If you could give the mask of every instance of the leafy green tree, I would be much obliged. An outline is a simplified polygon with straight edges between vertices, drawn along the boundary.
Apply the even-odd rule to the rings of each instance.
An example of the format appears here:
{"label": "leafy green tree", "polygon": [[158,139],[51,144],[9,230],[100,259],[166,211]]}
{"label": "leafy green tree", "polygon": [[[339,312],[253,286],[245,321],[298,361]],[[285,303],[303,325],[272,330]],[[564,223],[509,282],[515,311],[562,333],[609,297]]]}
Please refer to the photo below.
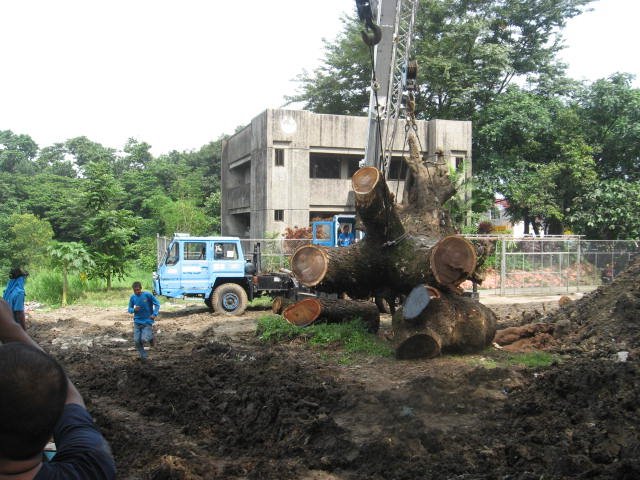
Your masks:
{"label": "leafy green tree", "polygon": [[68,153],[74,160],[75,165],[81,169],[92,163],[105,163],[111,166],[115,163],[115,149],[107,148],[98,143],[92,141],[84,136],[69,139],[65,142],[65,146]]}
{"label": "leafy green tree", "polygon": [[157,196],[149,200],[150,206],[155,212],[155,214],[160,220],[159,224],[161,229],[158,233],[165,235],[171,235],[176,232],[188,232],[194,235],[202,235],[209,234],[214,231],[215,219],[208,217],[203,209],[196,206],[194,201],[186,199],[182,200],[175,200],[165,197]]}
{"label": "leafy green tree", "polygon": [[591,149],[577,127],[579,120],[574,109],[558,98],[545,96],[513,86],[480,112],[475,138],[477,157],[474,167],[483,183],[505,196],[510,204],[509,213],[514,220],[524,220],[527,234],[531,224],[536,234],[542,225],[548,233],[561,234],[565,229],[565,214],[572,206],[575,197],[593,186],[597,179],[596,166],[591,156]]}
{"label": "leafy green tree", "polygon": [[631,180],[640,180],[640,90],[631,86],[633,75],[617,73],[606,79],[599,80],[583,90],[578,98],[577,108],[582,124],[578,126],[593,149],[593,156],[601,176],[607,179],[625,178]]}
{"label": "leafy green tree", "polygon": [[129,210],[101,210],[91,217],[85,227],[86,234],[91,240],[91,247],[95,252],[94,256],[95,266],[92,271],[91,276],[106,280],[107,289],[111,288],[113,277],[123,277],[126,270],[126,263],[131,260],[129,246],[135,237],[138,220]]}
{"label": "leafy green tree", "polygon": [[39,172],[42,173],[46,173],[71,178],[77,177],[77,171],[68,151],[63,143],[55,143],[54,145],[45,147],[40,150],[35,162]]}
{"label": "leafy green tree", "polygon": [[122,189],[111,172],[106,162],[91,162],[86,165],[86,173],[87,177],[84,185],[83,202],[87,216],[83,224],[83,233],[94,253],[95,264],[91,272],[92,276],[104,279],[107,285],[107,290],[111,288],[113,276],[119,277],[124,275],[127,262],[131,261],[129,249],[129,245],[135,238],[139,220],[131,211],[119,208],[120,200],[124,193]]}
{"label": "leafy green tree", "polygon": [[62,305],[67,305],[69,286],[68,278],[70,274],[77,273],[87,274],[85,273],[93,267],[94,263],[89,253],[83,244],[78,242],[56,242],[48,247],[48,253],[54,268],[59,268],[62,274],[63,281],[62,288]]}
{"label": "leafy green tree", "polygon": [[[420,87],[417,110],[424,118],[472,119],[475,113],[504,92],[514,79],[527,77],[532,85],[563,72],[555,57],[562,46],[561,30],[567,20],[579,14],[582,8],[594,0],[551,0],[542,2],[538,0],[420,0],[415,26],[415,57],[420,67]],[[345,20],[344,32],[333,43],[326,43],[324,63],[311,74],[305,73],[298,77],[302,90],[288,100],[304,103],[305,108],[320,113],[353,114],[366,111],[371,73],[370,55],[358,35],[360,25],[354,17]]]}
{"label": "leafy green tree", "polygon": [[629,181],[622,179],[614,179],[601,181],[596,188],[585,192],[576,199],[575,208],[571,208],[569,217],[575,233],[583,234],[592,239],[640,239],[640,181]]}
{"label": "leafy green tree", "polygon": [[35,157],[38,150],[38,146],[29,135],[15,134],[9,130],[0,131],[0,171],[12,173],[32,173],[35,169],[32,161]]}
{"label": "leafy green tree", "polygon": [[46,250],[53,237],[53,231],[48,221],[40,219],[34,215],[29,213],[21,214],[17,213],[9,216],[9,230],[10,234],[8,244],[10,257],[13,264],[24,266],[42,266],[47,259]]}
{"label": "leafy green tree", "polygon": [[82,224],[86,215],[82,202],[82,186],[84,179],[58,175],[50,173],[43,173],[30,177],[16,177],[14,181],[19,182],[24,193],[25,199],[22,203],[22,207],[27,211],[49,222],[54,230],[55,238],[60,241],[74,241],[82,238]]}

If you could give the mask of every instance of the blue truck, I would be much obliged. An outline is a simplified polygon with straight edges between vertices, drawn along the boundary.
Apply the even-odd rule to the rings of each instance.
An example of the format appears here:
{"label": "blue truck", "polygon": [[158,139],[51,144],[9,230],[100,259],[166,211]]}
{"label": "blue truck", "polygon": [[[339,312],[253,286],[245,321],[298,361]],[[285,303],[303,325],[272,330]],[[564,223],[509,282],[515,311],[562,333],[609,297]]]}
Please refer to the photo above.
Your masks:
{"label": "blue truck", "polygon": [[155,294],[170,298],[202,298],[207,306],[219,314],[239,316],[243,314],[248,304],[254,297],[263,293],[295,298],[300,288],[298,283],[289,273],[260,273],[260,245],[256,244],[253,254],[249,258],[245,257],[240,239],[235,237],[192,236],[188,234],[176,234],[169,242],[167,247],[159,258],[157,269],[153,274],[153,289]]}

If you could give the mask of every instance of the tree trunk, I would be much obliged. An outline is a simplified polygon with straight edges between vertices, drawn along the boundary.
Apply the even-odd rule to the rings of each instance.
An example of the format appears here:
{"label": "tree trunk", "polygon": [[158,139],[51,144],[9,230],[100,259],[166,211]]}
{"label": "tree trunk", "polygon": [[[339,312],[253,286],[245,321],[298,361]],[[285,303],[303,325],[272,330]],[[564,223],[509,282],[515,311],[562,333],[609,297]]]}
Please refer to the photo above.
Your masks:
{"label": "tree trunk", "polygon": [[359,317],[366,324],[368,331],[374,333],[378,331],[380,323],[380,317],[378,309],[374,303],[367,301],[361,301],[337,299],[329,299],[321,297],[315,297],[302,300],[285,308],[281,315],[290,323],[297,326],[307,326],[320,320],[323,320],[329,323],[344,323]]}
{"label": "tree trunk", "polygon": [[443,292],[438,298],[429,286],[419,285],[408,296],[403,307],[397,310],[392,319],[396,357],[402,359],[433,358],[441,353],[452,352],[468,353],[480,351],[490,345],[496,332],[496,316],[490,309],[470,298]]}
{"label": "tree trunk", "polygon": [[363,167],[354,173],[352,177],[352,185],[355,195],[357,213],[369,243],[382,243],[395,240],[402,236],[406,232],[395,209],[394,197],[391,193],[380,171],[374,167]]}
{"label": "tree trunk", "polygon": [[444,203],[456,194],[456,188],[449,177],[449,167],[441,152],[436,152],[436,157],[423,160],[420,154],[419,142],[413,132],[410,132],[407,138],[410,154],[405,160],[409,169],[409,174],[405,184],[404,193],[399,214],[402,223],[406,231],[410,234],[438,238],[455,233],[449,214],[443,207]]}
{"label": "tree trunk", "polygon": [[281,314],[285,308],[294,303],[294,301],[285,297],[281,296],[277,296],[273,299],[272,306],[272,312],[275,314]]}
{"label": "tree trunk", "polygon": [[326,248],[314,245],[303,246],[296,251],[291,259],[292,269],[296,277],[303,285],[327,292],[346,293],[352,298],[368,298],[383,287],[391,288],[395,296],[409,293],[415,285],[427,283],[448,290],[454,290],[474,272],[476,264],[475,248],[464,237],[450,236],[442,239],[433,245],[421,238],[407,237],[397,244],[386,246],[376,245],[366,238],[361,242],[345,248]]}

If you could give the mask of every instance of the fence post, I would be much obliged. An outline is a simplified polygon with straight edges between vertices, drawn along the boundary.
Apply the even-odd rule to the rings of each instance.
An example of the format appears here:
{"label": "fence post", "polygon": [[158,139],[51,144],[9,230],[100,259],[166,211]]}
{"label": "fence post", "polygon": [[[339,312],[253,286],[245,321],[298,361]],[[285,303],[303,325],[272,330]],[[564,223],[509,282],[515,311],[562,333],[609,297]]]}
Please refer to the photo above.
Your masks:
{"label": "fence post", "polygon": [[581,239],[582,238],[578,237],[577,244],[577,261],[576,282],[577,280],[576,291],[578,292],[580,291],[581,273],[582,268],[581,257]]}
{"label": "fence post", "polygon": [[503,296],[505,295],[505,289],[506,267],[506,242],[503,237],[501,240],[501,260],[500,283],[500,295]]}

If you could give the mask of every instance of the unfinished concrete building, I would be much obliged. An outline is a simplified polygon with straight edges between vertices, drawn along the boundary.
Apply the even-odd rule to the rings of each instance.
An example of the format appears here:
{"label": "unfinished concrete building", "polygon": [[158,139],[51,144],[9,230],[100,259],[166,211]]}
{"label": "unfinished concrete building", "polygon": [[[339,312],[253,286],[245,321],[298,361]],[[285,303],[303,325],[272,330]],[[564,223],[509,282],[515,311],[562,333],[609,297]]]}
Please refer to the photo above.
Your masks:
{"label": "unfinished concrete building", "polygon": [[[255,118],[245,127],[223,143],[221,174],[221,206],[222,234],[256,239],[271,234],[281,234],[286,227],[307,227],[313,220],[329,218],[335,214],[355,213],[354,197],[351,188],[351,176],[359,167],[359,162],[363,159],[368,119],[364,117],[318,114],[300,110],[268,109]],[[427,158],[445,160],[464,177],[471,176],[471,121],[430,120],[418,122],[417,135]],[[401,156],[408,155],[408,147],[404,147],[404,125],[400,125],[395,141],[395,151],[387,173],[389,187],[398,199],[402,198],[406,166]]]}

